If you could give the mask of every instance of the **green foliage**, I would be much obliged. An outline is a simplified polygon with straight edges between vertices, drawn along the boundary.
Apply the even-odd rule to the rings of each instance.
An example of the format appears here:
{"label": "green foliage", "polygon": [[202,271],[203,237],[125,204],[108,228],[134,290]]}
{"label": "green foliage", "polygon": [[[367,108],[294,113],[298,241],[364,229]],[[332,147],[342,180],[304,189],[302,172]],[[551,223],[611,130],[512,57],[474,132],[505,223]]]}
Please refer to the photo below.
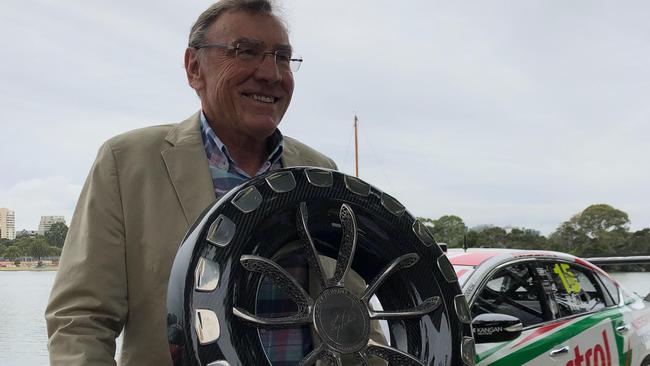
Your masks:
{"label": "green foliage", "polygon": [[44,257],[53,256],[60,256],[61,249],[57,247],[48,245],[44,237],[42,236],[36,236],[32,237],[24,237],[14,240],[13,245],[4,251],[4,257],[12,260],[19,257],[31,257],[39,261]]}
{"label": "green foliage", "polygon": [[625,245],[620,248],[620,253],[623,255],[650,255],[650,228],[645,228],[645,229],[637,231],[630,235]]}
{"label": "green foliage", "polygon": [[603,256],[613,256],[620,255],[629,244],[627,242],[630,235],[628,231],[629,219],[628,215],[622,211],[605,204],[597,204],[588,207],[560,225],[556,231],[550,235],[550,239],[557,247],[566,248],[563,250],[582,257]]}
{"label": "green foliage", "polygon": [[604,233],[619,232],[626,232],[630,222],[627,214],[606,204],[598,204],[589,206],[582,212],[571,219],[575,224],[579,228],[590,238],[596,238]]}
{"label": "green foliage", "polygon": [[510,248],[519,249],[540,249],[538,250],[548,249],[548,240],[536,230],[524,228],[514,228],[509,230],[495,226],[481,226],[470,230],[467,235],[468,243],[470,247]]}
{"label": "green foliage", "polygon": [[507,233],[502,227],[493,226],[484,229],[478,232],[478,235],[476,243],[478,247],[489,247],[504,248],[505,246]]}
{"label": "green foliage", "polygon": [[3,257],[8,259],[11,260],[15,260],[16,258],[23,257],[24,255],[22,251],[19,247],[14,245],[7,248],[4,252]]}
{"label": "green foliage", "polygon": [[460,217],[453,215],[445,215],[436,220],[429,220],[433,226],[433,235],[437,242],[447,243],[449,247],[462,247],[463,242],[468,228]]}
{"label": "green foliage", "polygon": [[[461,246],[466,235],[468,246],[475,247],[510,248],[550,250],[570,253],[582,257],[650,255],[650,227],[632,233],[628,232],[630,221],[627,213],[606,204],[596,204],[590,206],[561,224],[548,238],[542,235],[538,231],[524,228],[515,228],[508,230],[496,226],[484,225],[468,230],[461,218],[453,215],[445,215],[436,220],[425,218],[419,218],[422,222],[433,228],[434,237],[441,242],[445,242],[451,247],[457,247]],[[639,271],[648,270],[650,266],[638,266],[615,267],[616,270],[632,270]]]}
{"label": "green foliage", "polygon": [[3,253],[8,247],[12,246],[13,242],[12,240],[6,239],[0,239],[0,257],[4,257]]}
{"label": "green foliage", "polygon": [[521,228],[513,228],[506,236],[504,245],[509,248],[530,249],[548,249],[548,242],[547,238],[541,235],[539,231],[531,229]]}
{"label": "green foliage", "polygon": [[38,239],[31,240],[26,248],[26,252],[27,256],[34,258],[40,261],[40,259],[49,255],[50,251],[50,247],[45,240],[41,238],[36,238]]}
{"label": "green foliage", "polygon": [[62,222],[57,222],[52,225],[49,231],[45,232],[45,238],[48,244],[55,247],[62,248],[68,231],[68,227]]}

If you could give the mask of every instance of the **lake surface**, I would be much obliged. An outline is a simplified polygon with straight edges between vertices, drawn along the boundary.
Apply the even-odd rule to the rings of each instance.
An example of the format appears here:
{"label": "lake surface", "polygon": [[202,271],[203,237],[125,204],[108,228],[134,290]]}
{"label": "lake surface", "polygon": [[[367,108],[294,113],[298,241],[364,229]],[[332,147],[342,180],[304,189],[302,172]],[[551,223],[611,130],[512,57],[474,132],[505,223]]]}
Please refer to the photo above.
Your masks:
{"label": "lake surface", "polygon": [[[43,317],[49,294],[56,272],[0,272],[0,366],[15,366],[48,365],[47,342],[46,326]],[[611,273],[626,288],[644,296],[650,292],[650,273]]]}

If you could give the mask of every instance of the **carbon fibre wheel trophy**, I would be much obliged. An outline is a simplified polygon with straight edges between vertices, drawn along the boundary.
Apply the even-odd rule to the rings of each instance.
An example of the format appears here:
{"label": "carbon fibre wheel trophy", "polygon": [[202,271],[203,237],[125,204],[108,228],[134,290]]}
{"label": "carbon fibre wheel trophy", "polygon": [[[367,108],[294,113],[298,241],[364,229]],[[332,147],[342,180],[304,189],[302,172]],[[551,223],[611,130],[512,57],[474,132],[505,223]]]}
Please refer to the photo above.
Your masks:
{"label": "carbon fibre wheel trophy", "polygon": [[[169,344],[175,366],[270,365],[260,334],[277,329],[310,326],[313,348],[298,365],[367,365],[381,359],[389,365],[474,365],[474,343],[471,337],[469,310],[452,266],[425,226],[411,216],[397,200],[361,180],[335,171],[313,168],[291,168],[274,171],[251,180],[233,190],[206,210],[188,233],[174,261],[167,296]],[[259,315],[259,295],[263,281],[270,283],[295,303],[295,313],[283,316]],[[280,265],[284,259],[301,255],[309,269],[310,285],[305,288]],[[385,341],[371,338],[371,329],[378,320],[385,333]],[[367,284],[356,291],[346,286],[356,277]]]}

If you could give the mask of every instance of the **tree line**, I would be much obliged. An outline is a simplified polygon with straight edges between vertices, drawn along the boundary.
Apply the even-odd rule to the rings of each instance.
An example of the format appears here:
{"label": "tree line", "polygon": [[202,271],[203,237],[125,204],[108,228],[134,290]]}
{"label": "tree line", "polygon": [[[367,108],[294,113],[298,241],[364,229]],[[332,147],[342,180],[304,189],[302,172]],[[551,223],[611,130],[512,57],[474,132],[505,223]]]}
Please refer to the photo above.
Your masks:
{"label": "tree line", "polygon": [[[581,257],[650,255],[650,227],[635,231],[630,231],[629,227],[630,221],[627,213],[606,204],[594,204],[579,212],[563,223],[547,237],[542,235],[537,230],[524,228],[504,228],[496,226],[486,225],[469,229],[460,217],[453,215],[445,215],[437,219],[421,218],[419,219],[431,228],[436,241],[446,243],[450,247],[463,247],[465,242],[470,247],[506,248],[552,250],[568,253]],[[613,270],[627,270],[640,271],[649,270],[649,266],[636,265],[623,268],[614,266]]]}
{"label": "tree line", "polygon": [[[536,230],[527,228],[504,228],[490,225],[468,228],[462,219],[455,215],[444,215],[437,219],[419,217],[421,221],[430,227],[436,240],[447,244],[450,248],[461,247],[466,243],[470,247],[506,248],[550,250],[568,253],[583,257],[650,255],[650,227],[632,232],[629,228],[630,221],[628,214],[607,204],[595,204],[588,207],[561,224],[558,228],[547,237]],[[24,236],[14,240],[0,239],[0,258],[12,260],[29,256],[39,261],[45,257],[59,257],[69,228],[63,223],[55,223],[44,236]],[[650,270],[649,266],[635,265],[624,268],[614,267],[614,271],[621,269],[639,271]]]}
{"label": "tree line", "polygon": [[0,258],[4,258],[16,262],[16,265],[20,263],[19,258],[31,257],[40,263],[42,258],[49,257],[59,257],[67,234],[68,228],[64,223],[54,223],[51,227],[49,231],[45,232],[45,235],[27,236],[19,237],[13,240],[4,239],[0,239]]}

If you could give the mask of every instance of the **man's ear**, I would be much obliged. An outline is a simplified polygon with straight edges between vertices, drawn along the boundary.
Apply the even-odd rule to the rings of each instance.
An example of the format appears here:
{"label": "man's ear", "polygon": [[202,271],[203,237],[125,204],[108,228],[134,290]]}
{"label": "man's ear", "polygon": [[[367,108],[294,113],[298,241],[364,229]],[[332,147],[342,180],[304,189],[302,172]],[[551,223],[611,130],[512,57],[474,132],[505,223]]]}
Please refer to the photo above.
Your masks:
{"label": "man's ear", "polygon": [[203,88],[204,84],[203,78],[200,67],[199,53],[198,50],[188,47],[185,52],[184,59],[184,64],[189,85],[198,92],[199,90]]}

